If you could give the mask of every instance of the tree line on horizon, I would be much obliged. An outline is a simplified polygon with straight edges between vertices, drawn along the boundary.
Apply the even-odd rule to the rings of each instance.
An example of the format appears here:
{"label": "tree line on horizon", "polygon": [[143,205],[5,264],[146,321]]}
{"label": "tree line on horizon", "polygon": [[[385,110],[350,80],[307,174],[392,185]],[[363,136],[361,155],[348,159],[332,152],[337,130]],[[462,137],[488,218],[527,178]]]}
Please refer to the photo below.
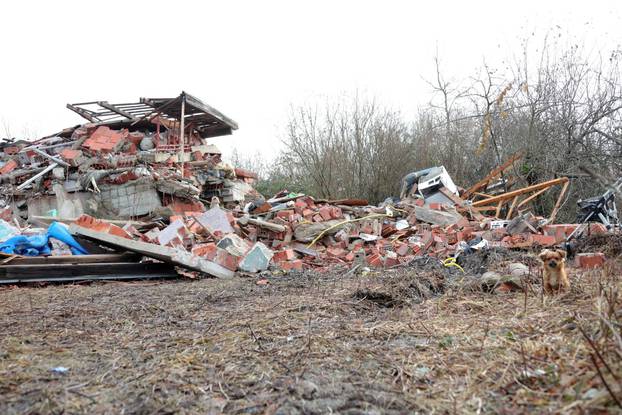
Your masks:
{"label": "tree line on horizon", "polygon": [[[597,182],[583,171],[596,171],[602,177],[617,178],[622,170],[622,93],[620,61],[622,50],[591,52],[575,44],[566,46],[546,39],[535,53],[526,40],[520,55],[502,63],[502,70],[485,63],[466,79],[454,80],[445,72],[438,57],[434,58],[435,76],[428,83],[431,89],[431,101],[408,119],[398,111],[380,105],[374,98],[362,97],[358,94],[332,102],[292,106],[283,140],[283,150],[270,163],[257,156],[233,154],[233,163],[257,171],[261,177],[257,189],[268,197],[282,189],[300,192],[327,199],[352,197],[368,199],[372,203],[378,203],[388,197],[399,195],[401,178],[407,173],[433,166],[444,166],[459,186],[467,187],[479,180],[512,155],[520,151],[525,155],[513,174],[520,179],[515,188],[562,176],[569,176],[572,180],[559,220],[573,220],[577,200],[598,195],[603,190],[603,182]],[[536,213],[545,214],[552,208],[557,195],[554,191],[541,196],[535,205]]]}

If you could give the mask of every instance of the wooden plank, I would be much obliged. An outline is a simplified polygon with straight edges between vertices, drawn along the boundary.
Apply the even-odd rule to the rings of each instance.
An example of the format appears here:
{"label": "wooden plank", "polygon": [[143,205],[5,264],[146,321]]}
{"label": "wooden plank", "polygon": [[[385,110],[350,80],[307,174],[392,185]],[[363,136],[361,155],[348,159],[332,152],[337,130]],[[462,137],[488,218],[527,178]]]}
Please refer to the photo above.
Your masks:
{"label": "wooden plank", "polygon": [[[69,224],[76,221],[79,218],[65,218],[53,216],[42,216],[35,215],[28,217],[38,221],[49,223],[56,221]],[[129,224],[133,226],[138,227],[149,225],[149,223],[147,222],[136,221],[128,220],[98,219],[105,222],[122,226]]]}
{"label": "wooden plank", "polygon": [[569,182],[565,182],[563,186],[555,204],[553,209],[549,218],[549,222],[550,224],[554,223],[556,216],[561,205],[561,203],[567,191],[569,184]]}
{"label": "wooden plank", "polygon": [[170,278],[180,278],[172,265],[163,263],[143,263],[113,264],[95,264],[67,266],[67,265],[52,267],[48,265],[37,266],[7,267],[2,268],[3,272],[0,276],[0,284],[7,284],[41,282],[93,281],[102,280],[126,280]]}
{"label": "wooden plank", "polygon": [[504,201],[512,199],[516,196],[522,195],[536,191],[549,188],[556,185],[565,183],[570,180],[566,177],[555,179],[544,182],[524,188],[509,192],[503,194],[495,197],[475,202],[473,204],[474,207],[486,206],[497,203],[502,200]]}
{"label": "wooden plank", "polygon": [[514,212],[515,207],[518,200],[519,196],[516,196],[512,201],[511,205],[506,216],[506,220],[509,220]]}
{"label": "wooden plank", "polygon": [[110,246],[124,250],[138,253],[142,255],[180,266],[190,269],[200,271],[219,278],[230,278],[234,276],[234,272],[215,263],[188,253],[171,248],[139,241],[132,240],[105,233],[95,231],[91,229],[85,228],[74,223],[70,225],[69,230],[72,234],[80,235]]}
{"label": "wooden plank", "polygon": [[11,262],[17,258],[18,258],[18,255],[13,254],[5,258],[0,261],[0,265],[4,265]]}
{"label": "wooden plank", "polygon": [[257,218],[251,218],[248,216],[243,216],[239,218],[236,221],[242,225],[246,225],[249,224],[261,227],[269,230],[274,232],[281,233],[287,230],[286,226],[270,222]]}
{"label": "wooden plank", "polygon": [[482,221],[486,218],[476,210],[471,208],[471,206],[466,203],[464,199],[456,195],[443,186],[439,190],[441,193],[451,200],[460,208],[466,211],[470,214],[472,218],[478,221]]}
{"label": "wooden plank", "polygon": [[548,191],[548,188],[546,188],[538,191],[529,196],[519,203],[517,207],[516,206],[517,211],[519,209],[536,198],[540,195]]}
{"label": "wooden plank", "polygon": [[114,254],[77,255],[75,256],[59,256],[37,257],[24,257],[16,258],[11,261],[11,265],[28,265],[51,264],[83,264],[94,263],[137,262],[140,260],[141,256],[135,253],[131,253]]}
{"label": "wooden plank", "polygon": [[518,160],[523,157],[522,152],[518,152],[511,156],[506,162],[492,170],[487,176],[465,191],[464,196],[465,198],[469,198],[473,193],[477,191],[481,188],[489,183],[494,178],[502,173],[514,164]]}
{"label": "wooden plank", "polygon": [[171,274],[175,272],[174,268],[171,264],[161,263],[96,263],[92,264],[47,264],[25,265],[7,265],[0,267],[0,279],[15,279],[67,277],[79,277],[87,275],[100,275],[112,278],[116,275],[127,275],[134,274],[138,275],[159,274]]}
{"label": "wooden plank", "polygon": [[368,206],[369,204],[368,200],[364,199],[340,199],[336,200],[331,200],[327,202],[331,204],[350,206]]}

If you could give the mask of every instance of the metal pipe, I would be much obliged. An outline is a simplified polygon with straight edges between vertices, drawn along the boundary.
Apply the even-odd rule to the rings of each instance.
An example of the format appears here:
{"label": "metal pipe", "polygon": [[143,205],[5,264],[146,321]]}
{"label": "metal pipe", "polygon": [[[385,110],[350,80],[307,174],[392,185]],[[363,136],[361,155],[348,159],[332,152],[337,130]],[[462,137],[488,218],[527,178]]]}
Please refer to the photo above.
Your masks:
{"label": "metal pipe", "polygon": [[181,174],[184,178],[184,158],[185,160],[184,153],[185,150],[184,145],[185,139],[184,134],[185,122],[184,124],[185,112],[185,101],[186,101],[184,92],[182,92],[181,106],[180,129],[180,146],[181,168]]}

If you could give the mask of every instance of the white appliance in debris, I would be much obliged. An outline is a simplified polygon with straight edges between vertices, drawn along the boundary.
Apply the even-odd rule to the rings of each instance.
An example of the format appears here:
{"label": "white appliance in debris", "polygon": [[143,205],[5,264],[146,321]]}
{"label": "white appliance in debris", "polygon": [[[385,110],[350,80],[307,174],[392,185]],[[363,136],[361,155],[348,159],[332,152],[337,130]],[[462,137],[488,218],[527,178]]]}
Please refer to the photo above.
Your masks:
{"label": "white appliance in debris", "polygon": [[442,185],[453,194],[458,195],[458,189],[443,165],[439,167],[435,167],[428,169],[429,171],[423,176],[419,178],[418,189],[424,196],[429,191],[435,190]]}

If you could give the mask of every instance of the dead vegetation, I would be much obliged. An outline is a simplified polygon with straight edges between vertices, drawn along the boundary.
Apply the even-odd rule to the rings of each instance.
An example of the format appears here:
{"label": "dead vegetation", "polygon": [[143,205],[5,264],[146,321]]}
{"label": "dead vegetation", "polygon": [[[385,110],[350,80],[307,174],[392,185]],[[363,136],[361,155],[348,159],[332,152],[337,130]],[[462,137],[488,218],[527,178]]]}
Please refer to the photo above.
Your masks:
{"label": "dead vegetation", "polygon": [[[542,297],[539,285],[504,294],[464,289],[463,278],[432,265],[407,267],[363,275],[309,272],[269,278],[269,285],[256,285],[256,279],[210,280],[157,283],[105,283],[11,288],[0,291],[0,412],[4,414],[75,413],[239,413],[447,413],[526,413],[536,412],[581,413],[622,412],[617,401],[622,399],[620,322],[622,318],[620,264],[610,261],[604,269],[571,275],[572,291],[560,297]],[[50,369],[61,366],[69,369],[66,374],[56,374]]]}

